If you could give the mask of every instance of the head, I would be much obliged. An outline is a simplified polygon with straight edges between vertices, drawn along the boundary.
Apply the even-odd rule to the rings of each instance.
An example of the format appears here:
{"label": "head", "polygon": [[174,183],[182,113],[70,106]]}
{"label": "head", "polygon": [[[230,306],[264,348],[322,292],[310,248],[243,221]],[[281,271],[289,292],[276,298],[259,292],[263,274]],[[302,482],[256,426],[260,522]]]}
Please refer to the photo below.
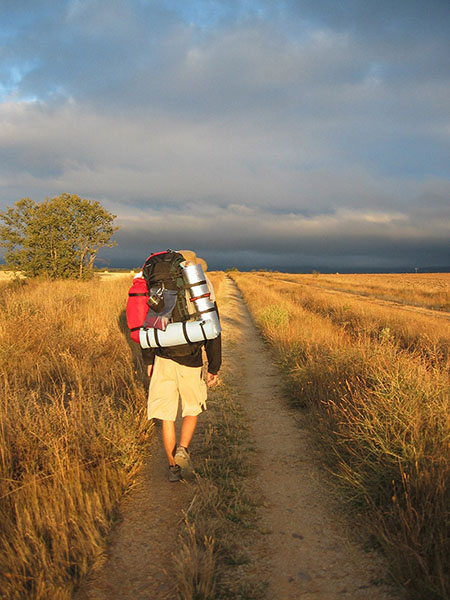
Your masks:
{"label": "head", "polygon": [[207,265],[206,261],[202,258],[198,257],[194,251],[186,250],[179,250],[178,252],[183,255],[186,260],[187,261],[193,264],[199,264],[201,265],[204,272],[208,271],[207,270]]}

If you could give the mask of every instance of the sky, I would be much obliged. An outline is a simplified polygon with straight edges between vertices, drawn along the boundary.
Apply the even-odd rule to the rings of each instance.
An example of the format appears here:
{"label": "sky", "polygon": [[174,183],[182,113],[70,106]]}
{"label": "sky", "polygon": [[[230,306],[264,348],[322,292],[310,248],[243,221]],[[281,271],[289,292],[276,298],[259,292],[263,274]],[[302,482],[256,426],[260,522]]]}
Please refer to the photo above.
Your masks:
{"label": "sky", "polygon": [[340,271],[407,270],[450,267],[450,2],[444,0],[14,0],[0,0],[0,211],[26,196],[38,202],[65,192],[96,200],[117,217],[116,247],[101,252],[97,266],[138,267],[152,250],[192,248],[214,268]]}

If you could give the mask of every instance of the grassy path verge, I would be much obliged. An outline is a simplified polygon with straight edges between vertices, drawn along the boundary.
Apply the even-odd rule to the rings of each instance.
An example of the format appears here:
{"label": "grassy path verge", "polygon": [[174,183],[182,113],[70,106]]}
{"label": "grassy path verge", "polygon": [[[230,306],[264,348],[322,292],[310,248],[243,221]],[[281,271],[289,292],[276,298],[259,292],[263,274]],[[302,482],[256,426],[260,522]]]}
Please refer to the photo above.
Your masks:
{"label": "grassy path verge", "polygon": [[227,378],[209,399],[208,418],[199,430],[192,450],[195,455],[195,462],[199,465],[193,498],[185,514],[178,547],[174,557],[174,561],[178,584],[178,596],[181,600],[208,599],[259,600],[264,597],[264,578],[257,570],[250,548],[258,536],[255,498],[251,493],[251,483],[247,479],[249,472],[249,439],[242,409],[236,401],[236,391]]}

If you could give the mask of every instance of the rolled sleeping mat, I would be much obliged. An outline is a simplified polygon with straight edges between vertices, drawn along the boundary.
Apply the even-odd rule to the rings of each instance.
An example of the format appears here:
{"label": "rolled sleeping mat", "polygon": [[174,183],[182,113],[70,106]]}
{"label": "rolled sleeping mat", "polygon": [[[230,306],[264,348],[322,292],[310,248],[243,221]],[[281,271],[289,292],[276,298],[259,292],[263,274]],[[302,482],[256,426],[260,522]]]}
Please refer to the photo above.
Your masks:
{"label": "rolled sleeping mat", "polygon": [[191,298],[189,299],[194,305],[197,313],[201,314],[203,320],[218,320],[217,314],[215,306],[210,297],[211,293],[201,265],[199,264],[194,264],[183,268],[182,272],[184,281],[188,287]]}
{"label": "rolled sleeping mat", "polygon": [[142,348],[170,347],[193,342],[198,342],[216,338],[220,334],[221,330],[219,319],[216,311],[207,314],[209,318],[202,320],[172,323],[169,324],[164,331],[153,328],[139,330],[139,342]]}

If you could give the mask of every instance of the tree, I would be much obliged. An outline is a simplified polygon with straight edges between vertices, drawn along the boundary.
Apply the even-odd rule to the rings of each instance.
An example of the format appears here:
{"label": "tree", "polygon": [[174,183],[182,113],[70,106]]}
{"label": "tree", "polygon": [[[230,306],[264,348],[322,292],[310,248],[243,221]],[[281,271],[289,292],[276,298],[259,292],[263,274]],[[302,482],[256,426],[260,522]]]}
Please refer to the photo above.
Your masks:
{"label": "tree", "polygon": [[6,248],[5,260],[7,268],[21,271],[28,277],[43,275],[53,278],[86,278],[92,276],[94,262],[101,247],[111,247],[117,244],[110,239],[118,228],[112,225],[116,216],[110,213],[97,202],[65,193],[38,204],[29,198],[22,199],[4,211],[0,211],[0,221],[4,221],[0,228],[0,245]]}

